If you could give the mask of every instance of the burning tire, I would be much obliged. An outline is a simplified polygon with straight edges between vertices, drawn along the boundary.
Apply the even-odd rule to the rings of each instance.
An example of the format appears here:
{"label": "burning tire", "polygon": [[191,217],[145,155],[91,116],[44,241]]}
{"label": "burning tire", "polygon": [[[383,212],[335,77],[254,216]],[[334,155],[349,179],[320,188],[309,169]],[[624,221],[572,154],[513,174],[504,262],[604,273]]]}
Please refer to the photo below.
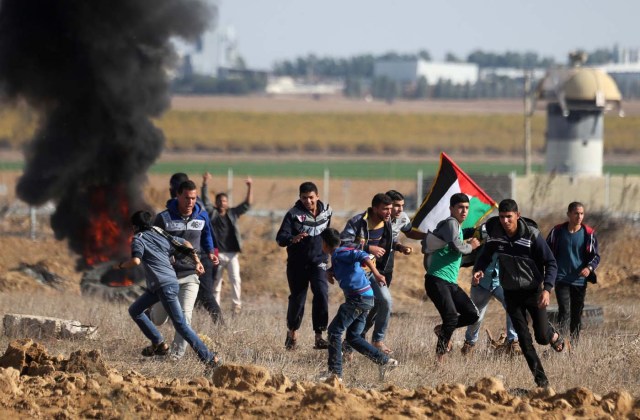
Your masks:
{"label": "burning tire", "polygon": [[85,272],[81,280],[80,287],[82,295],[97,296],[109,301],[127,302],[131,303],[144,293],[145,287],[144,269],[140,266],[125,270],[112,270],[113,262],[109,261],[97,265]]}

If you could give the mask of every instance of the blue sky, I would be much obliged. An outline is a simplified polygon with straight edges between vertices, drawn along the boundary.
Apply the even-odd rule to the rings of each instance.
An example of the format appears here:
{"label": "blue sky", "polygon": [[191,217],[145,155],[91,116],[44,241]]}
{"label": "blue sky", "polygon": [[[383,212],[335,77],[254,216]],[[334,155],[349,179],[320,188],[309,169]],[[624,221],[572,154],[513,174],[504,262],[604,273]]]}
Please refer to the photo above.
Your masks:
{"label": "blue sky", "polygon": [[448,1],[410,0],[383,1],[379,0],[221,0],[219,25],[232,25],[235,30],[240,54],[250,67],[269,69],[276,60],[291,59],[313,53],[319,56],[346,57],[366,53],[379,54],[390,51],[412,53],[424,48],[430,52],[434,60],[442,60],[448,51],[464,59],[473,49],[501,53],[508,50],[518,52],[533,51],[543,56],[550,56],[563,63],[569,51],[578,48],[589,50],[604,47],[640,47],[640,40],[637,20],[640,15],[640,0],[610,0],[604,1],[580,0],[452,0]]}

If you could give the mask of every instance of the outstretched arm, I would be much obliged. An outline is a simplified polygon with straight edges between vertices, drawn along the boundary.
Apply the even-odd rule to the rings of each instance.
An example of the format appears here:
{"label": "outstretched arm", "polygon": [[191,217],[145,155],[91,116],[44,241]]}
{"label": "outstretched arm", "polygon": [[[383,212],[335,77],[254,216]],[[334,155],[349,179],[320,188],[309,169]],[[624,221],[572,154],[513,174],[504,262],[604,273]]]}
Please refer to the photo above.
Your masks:
{"label": "outstretched arm", "polygon": [[248,205],[252,205],[253,201],[252,183],[253,183],[252,179],[250,176],[246,178],[245,183],[247,186],[247,192],[246,196],[245,201]]}
{"label": "outstretched arm", "polygon": [[209,197],[208,186],[208,182],[212,180],[212,176],[209,172],[205,172],[202,176],[201,194],[200,195],[205,208],[208,213],[210,213],[213,207],[213,203],[211,201]]}

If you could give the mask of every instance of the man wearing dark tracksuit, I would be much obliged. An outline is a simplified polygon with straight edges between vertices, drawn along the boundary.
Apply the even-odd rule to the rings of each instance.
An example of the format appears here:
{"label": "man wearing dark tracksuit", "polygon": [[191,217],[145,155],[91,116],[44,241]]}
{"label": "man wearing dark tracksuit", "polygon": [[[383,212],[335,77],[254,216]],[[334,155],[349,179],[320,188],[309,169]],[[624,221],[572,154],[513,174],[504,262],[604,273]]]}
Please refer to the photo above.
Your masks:
{"label": "man wearing dark tracksuit", "polygon": [[297,347],[297,331],[301,325],[304,312],[307,291],[310,285],[313,294],[312,307],[312,322],[315,335],[315,349],[328,349],[328,343],[322,336],[322,332],[327,329],[328,321],[328,283],[326,274],[328,257],[322,250],[322,241],[320,235],[330,224],[332,213],[331,207],[320,202],[316,185],[310,182],[306,182],[300,185],[299,192],[300,198],[285,216],[276,237],[277,245],[287,248],[287,275],[290,292],[287,315],[288,331],[284,346],[291,351]]}
{"label": "man wearing dark tracksuit", "polygon": [[531,317],[536,342],[543,345],[550,344],[555,351],[562,351],[565,346],[564,340],[548,321],[546,309],[549,303],[549,295],[554,286],[557,269],[556,261],[548,245],[532,221],[528,223],[520,217],[517,204],[514,200],[506,199],[499,203],[499,216],[491,218],[486,223],[488,239],[473,269],[473,284],[478,285],[495,252],[500,267],[499,278],[504,291],[507,312],[511,318],[515,330],[519,338],[520,347],[538,386],[545,387],[550,384],[533,345],[533,341],[528,327],[527,312]]}

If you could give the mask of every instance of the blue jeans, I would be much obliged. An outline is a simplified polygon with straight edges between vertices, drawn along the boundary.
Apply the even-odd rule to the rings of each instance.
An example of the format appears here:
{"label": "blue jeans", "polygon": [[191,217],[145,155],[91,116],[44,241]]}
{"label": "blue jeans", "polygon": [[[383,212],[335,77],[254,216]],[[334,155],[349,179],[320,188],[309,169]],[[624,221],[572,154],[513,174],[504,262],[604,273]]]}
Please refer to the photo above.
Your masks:
{"label": "blue jeans", "polygon": [[147,291],[134,302],[129,308],[129,313],[145,336],[150,339],[153,345],[158,345],[164,341],[163,336],[144,311],[159,301],[161,302],[173,324],[176,331],[194,350],[201,361],[206,363],[212,361],[215,356],[199,338],[186,321],[183,314],[178,298],[179,292],[179,286],[176,282],[160,288],[154,292]]}
{"label": "blue jeans", "polygon": [[378,364],[384,364],[388,362],[389,357],[381,351],[366,341],[361,335],[365,322],[368,311],[373,307],[374,301],[374,297],[360,296],[347,297],[345,303],[341,304],[336,315],[328,327],[328,338],[329,342],[328,357],[328,370],[342,377],[342,336],[346,330],[346,340],[352,348],[359,352]]}
{"label": "blue jeans", "polygon": [[376,311],[372,336],[372,342],[380,342],[384,340],[389,323],[392,310],[392,305],[393,303],[391,294],[389,288],[386,286],[380,286],[373,275],[369,274],[369,279],[375,298],[375,305]]}
{"label": "blue jeans", "polygon": [[518,341],[518,336],[514,329],[510,316],[506,312],[506,306],[503,289],[501,286],[496,287],[492,292],[480,286],[471,287],[470,298],[477,308],[479,312],[479,319],[473,324],[468,326],[465,335],[465,341],[471,344],[475,344],[478,340],[479,330],[486,313],[487,308],[492,296],[493,297],[500,302],[505,310],[507,337],[507,341]]}
{"label": "blue jeans", "polygon": [[[387,287],[382,287],[377,284],[377,281],[375,287],[372,282],[372,289],[374,290],[375,300],[374,306],[367,317],[363,334],[363,338],[372,326],[376,326],[374,328],[372,340],[374,342],[378,342],[383,340],[385,336],[392,310],[392,299],[389,288],[393,276],[393,272],[384,274],[387,283]],[[378,313],[381,313],[382,318],[378,323]],[[372,281],[373,277],[369,273],[369,280]]]}

